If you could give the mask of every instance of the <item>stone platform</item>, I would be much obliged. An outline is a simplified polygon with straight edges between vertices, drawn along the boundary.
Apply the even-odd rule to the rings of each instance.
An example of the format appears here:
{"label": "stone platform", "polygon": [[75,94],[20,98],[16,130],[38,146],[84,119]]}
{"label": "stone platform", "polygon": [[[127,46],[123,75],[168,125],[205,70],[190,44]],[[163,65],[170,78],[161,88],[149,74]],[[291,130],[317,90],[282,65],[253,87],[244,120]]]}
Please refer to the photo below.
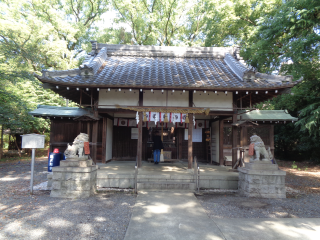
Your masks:
{"label": "stone platform", "polygon": [[[188,172],[187,162],[177,162],[171,163],[162,163],[155,165],[152,163],[142,162],[142,166],[138,171],[137,179],[138,185],[138,190],[146,189],[163,190],[169,189],[182,190],[195,190],[196,182],[194,177],[193,170]],[[134,188],[134,171],[135,161],[112,161],[106,164],[98,164],[99,167],[97,175],[97,186],[104,188]],[[204,164],[200,164],[200,178],[199,187],[205,189],[231,189],[236,190],[238,187],[238,172],[227,172],[231,167],[223,167]]]}
{"label": "stone platform", "polygon": [[50,196],[52,197],[73,198],[85,198],[90,196],[96,192],[97,166],[93,164],[92,160],[80,159],[68,159],[60,162],[60,166],[52,168],[52,188]]}
{"label": "stone platform", "polygon": [[240,195],[248,197],[271,198],[286,198],[285,183],[285,178],[286,172],[279,169],[277,164],[272,164],[269,162],[260,161],[256,161],[252,163],[245,163],[245,167],[238,168],[239,174],[239,180],[238,187]]}

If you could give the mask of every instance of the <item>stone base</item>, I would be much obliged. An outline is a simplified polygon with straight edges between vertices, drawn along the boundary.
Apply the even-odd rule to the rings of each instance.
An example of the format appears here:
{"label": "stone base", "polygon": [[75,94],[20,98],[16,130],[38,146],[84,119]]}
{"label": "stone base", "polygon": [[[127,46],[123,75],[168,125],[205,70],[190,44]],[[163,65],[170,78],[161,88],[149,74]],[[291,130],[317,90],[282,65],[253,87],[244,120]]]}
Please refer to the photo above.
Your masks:
{"label": "stone base", "polygon": [[53,173],[51,172],[47,174],[47,181],[48,179],[47,184],[47,188],[51,188],[52,187],[53,177]]}
{"label": "stone base", "polygon": [[60,162],[60,166],[52,169],[53,174],[52,177],[52,190],[50,195],[51,197],[74,198],[84,198],[88,197],[92,195],[96,192],[97,166],[92,164],[92,160],[79,159],[69,159]]}
{"label": "stone base", "polygon": [[269,163],[269,162],[258,161],[253,163],[246,163],[245,167],[241,168],[238,168],[239,173],[239,177],[238,188],[240,195],[248,197],[269,198],[286,198],[285,182],[285,178],[286,172],[279,170],[278,165]]}

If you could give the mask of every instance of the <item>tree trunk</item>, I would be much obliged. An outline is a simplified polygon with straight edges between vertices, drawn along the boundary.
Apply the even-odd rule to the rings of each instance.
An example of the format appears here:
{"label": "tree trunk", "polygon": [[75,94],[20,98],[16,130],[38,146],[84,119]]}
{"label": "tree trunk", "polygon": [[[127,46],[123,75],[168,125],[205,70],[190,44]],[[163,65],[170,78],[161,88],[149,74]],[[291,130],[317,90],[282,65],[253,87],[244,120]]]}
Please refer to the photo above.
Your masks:
{"label": "tree trunk", "polygon": [[14,142],[15,140],[15,144],[18,150],[19,157],[21,157],[21,152],[19,147],[18,146],[17,142],[17,138],[16,136]]}
{"label": "tree trunk", "polygon": [[2,159],[3,155],[3,125],[1,125],[1,135],[0,150],[0,159]]}

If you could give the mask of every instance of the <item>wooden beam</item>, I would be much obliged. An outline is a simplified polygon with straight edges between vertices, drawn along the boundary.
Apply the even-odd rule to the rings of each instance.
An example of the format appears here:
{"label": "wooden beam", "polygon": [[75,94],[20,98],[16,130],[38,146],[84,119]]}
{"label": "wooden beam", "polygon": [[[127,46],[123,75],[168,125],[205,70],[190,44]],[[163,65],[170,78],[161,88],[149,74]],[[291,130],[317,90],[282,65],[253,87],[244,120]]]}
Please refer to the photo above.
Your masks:
{"label": "wooden beam", "polygon": [[223,166],[224,164],[223,146],[224,140],[224,122],[225,121],[221,120],[219,122],[219,162],[220,166]]}
{"label": "wooden beam", "polygon": [[106,159],[106,146],[107,130],[107,118],[105,117],[103,117],[102,135],[102,163],[105,163]]}
{"label": "wooden beam", "polygon": [[193,122],[193,115],[194,114],[190,113],[188,115],[189,120],[188,129],[188,169],[192,169],[193,157],[193,147],[192,138]]}
{"label": "wooden beam", "polygon": [[114,117],[107,113],[103,113],[99,111],[98,110],[99,115],[103,117],[106,117],[112,120],[113,122],[114,118]]}
{"label": "wooden beam", "polygon": [[[232,126],[232,166],[234,166],[237,161],[237,139],[238,131],[237,126]],[[237,121],[237,116],[235,113],[232,118],[233,123],[236,123]]]}

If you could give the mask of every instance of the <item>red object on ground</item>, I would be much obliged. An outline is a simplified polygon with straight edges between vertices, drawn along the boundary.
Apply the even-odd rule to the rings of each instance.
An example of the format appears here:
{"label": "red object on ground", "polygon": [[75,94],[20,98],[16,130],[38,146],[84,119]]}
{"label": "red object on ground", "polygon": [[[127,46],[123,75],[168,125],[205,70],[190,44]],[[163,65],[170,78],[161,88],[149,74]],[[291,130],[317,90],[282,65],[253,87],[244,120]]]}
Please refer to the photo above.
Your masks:
{"label": "red object on ground", "polygon": [[86,155],[90,154],[89,142],[84,142],[84,152]]}
{"label": "red object on ground", "polygon": [[54,153],[59,153],[59,149],[57,148],[55,148],[53,152]]}
{"label": "red object on ground", "polygon": [[253,156],[254,154],[254,143],[252,143],[249,145],[249,149],[248,154],[249,156]]}

